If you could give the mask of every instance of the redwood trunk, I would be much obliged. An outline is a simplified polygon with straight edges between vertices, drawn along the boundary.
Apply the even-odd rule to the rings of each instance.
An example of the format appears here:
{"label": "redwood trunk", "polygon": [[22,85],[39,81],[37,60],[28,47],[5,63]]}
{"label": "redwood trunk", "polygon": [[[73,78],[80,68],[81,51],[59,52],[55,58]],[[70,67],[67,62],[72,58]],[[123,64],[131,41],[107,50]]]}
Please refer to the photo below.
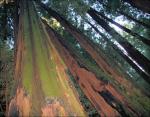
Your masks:
{"label": "redwood trunk", "polygon": [[50,117],[55,116],[87,116],[83,109],[79,101],[79,99],[75,89],[70,86],[69,81],[69,77],[66,72],[66,67],[55,48],[49,41],[47,35],[39,18],[35,9],[32,1],[28,0],[21,0],[20,14],[19,21],[19,27],[17,41],[16,65],[15,69],[16,91],[14,96],[9,105],[9,109],[8,116],[19,116],[23,117],[36,116]]}
{"label": "redwood trunk", "polygon": [[[65,40],[66,39],[61,38],[59,34],[58,34],[44,22],[45,26],[45,28],[47,31],[49,35],[50,39],[55,46],[58,51],[65,62],[67,66],[73,75],[76,80],[79,84],[81,88],[87,97],[92,103],[98,111],[99,112],[101,116],[118,116],[119,114],[126,115],[128,114],[123,110],[119,110],[119,108],[113,106],[113,102],[114,103],[117,105],[124,104],[124,107],[125,105],[127,110],[130,114],[137,115],[127,106],[129,106],[127,102],[125,101],[124,97],[120,95],[121,94],[117,92],[111,84],[107,84],[102,81],[97,79],[95,75],[90,71],[80,66],[73,55],[72,50],[68,45]],[[103,97],[103,93],[107,93],[113,96],[114,100],[110,100],[106,97]],[[81,60],[80,63],[81,65]]]}
{"label": "redwood trunk", "polygon": [[103,71],[113,77],[117,82],[125,85],[127,84],[127,80],[120,75],[115,71],[113,70],[115,69],[111,68],[105,60],[99,53],[95,47],[95,45],[90,42],[92,41],[88,41],[90,40],[78,30],[66,20],[62,17],[55,11],[41,3],[39,3],[41,7],[47,11],[48,11],[49,14],[55,18],[62,24],[69,33],[71,33],[80,44],[91,56],[96,62]]}

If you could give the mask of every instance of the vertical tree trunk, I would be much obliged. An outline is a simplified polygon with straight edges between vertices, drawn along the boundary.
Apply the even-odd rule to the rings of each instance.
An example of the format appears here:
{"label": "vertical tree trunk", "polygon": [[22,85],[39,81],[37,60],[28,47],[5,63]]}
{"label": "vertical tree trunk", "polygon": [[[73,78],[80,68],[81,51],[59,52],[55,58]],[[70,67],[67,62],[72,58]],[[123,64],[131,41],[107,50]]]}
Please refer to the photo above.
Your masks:
{"label": "vertical tree trunk", "polygon": [[[122,37],[112,28],[102,19],[94,12],[88,11],[90,12],[88,12],[91,17],[96,21],[97,21],[99,25],[100,25],[111,35],[116,39],[121,46],[125,49],[128,54],[127,56],[132,58],[129,59],[133,59],[132,62],[133,60],[140,66],[138,66],[141,70],[141,71],[145,72],[146,75],[145,80],[149,82],[150,84],[150,69],[149,71],[150,65],[150,60],[148,59],[144,56],[129,43],[130,42],[124,41],[126,40]],[[142,68],[142,69],[140,68],[141,66]]]}
{"label": "vertical tree trunk", "polygon": [[14,22],[14,51],[15,49],[14,53],[16,53],[16,44],[18,31],[19,17],[18,8],[19,10],[19,0],[16,0],[15,3],[14,18],[13,16],[14,20],[13,18]]}
{"label": "vertical tree trunk", "polygon": [[15,74],[15,78],[17,82],[16,91],[14,98],[10,101],[8,116],[41,116],[45,117],[45,116],[49,117],[54,116],[84,116],[86,115],[79,101],[76,91],[72,89],[68,82],[69,77],[66,73],[66,67],[55,48],[50,41],[49,41],[38,16],[33,5],[32,1],[28,0],[21,0],[20,14],[19,23],[19,28],[17,42],[17,52]]}

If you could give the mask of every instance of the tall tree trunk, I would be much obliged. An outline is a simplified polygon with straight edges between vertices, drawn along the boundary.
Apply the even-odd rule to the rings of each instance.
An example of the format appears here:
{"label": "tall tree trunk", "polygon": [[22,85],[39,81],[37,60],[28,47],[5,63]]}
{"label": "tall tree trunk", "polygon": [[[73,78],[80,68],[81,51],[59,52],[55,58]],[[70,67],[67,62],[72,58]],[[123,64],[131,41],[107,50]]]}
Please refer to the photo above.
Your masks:
{"label": "tall tree trunk", "polygon": [[17,55],[16,59],[15,78],[17,82],[16,91],[14,98],[10,101],[8,116],[47,116],[84,116],[86,115],[80,103],[77,95],[75,90],[71,88],[68,82],[69,78],[66,72],[66,67],[55,48],[49,40],[45,32],[38,16],[33,5],[32,1],[28,0],[21,0],[20,14],[19,23],[19,28],[17,42]]}
{"label": "tall tree trunk", "polygon": [[[141,69],[140,71],[144,72],[146,74],[145,79],[147,81],[150,83],[150,69],[149,71],[150,65],[150,60],[148,59],[144,56],[132,46],[129,42],[125,41],[125,39],[121,36],[112,28],[102,19],[94,12],[92,11],[88,11],[89,15],[96,21],[97,21],[99,25],[100,25],[111,35],[116,39],[121,46],[125,49],[128,54],[126,54],[127,57],[131,57],[130,58],[134,63],[140,65],[138,66],[140,70]],[[123,52],[119,53],[122,54],[122,53]],[[136,62],[136,63],[134,62],[135,60]],[[142,68],[142,69],[140,68],[141,66]]]}
{"label": "tall tree trunk", "polygon": [[138,20],[132,16],[131,16],[124,12],[120,10],[118,12],[126,17],[130,20],[134,21],[136,24],[136,22],[141,25],[149,29],[150,29],[150,25],[149,24],[145,24],[145,23],[139,20]]}
{"label": "tall tree trunk", "polygon": [[[146,73],[142,71],[137,65],[137,64],[132,61],[132,59],[131,59],[117,47],[113,42],[109,41],[109,39],[102,33],[92,24],[89,22],[88,22],[91,27],[98,33],[99,33],[102,38],[105,39],[106,42],[112,47],[126,60],[137,72],[139,74],[147,81],[147,76],[148,78],[147,74],[144,74]],[[150,94],[144,91],[146,95],[148,95]]]}
{"label": "tall tree trunk", "polygon": [[123,1],[127,2],[134,7],[135,7],[145,12],[150,13],[150,1],[148,0],[125,0]]}
{"label": "tall tree trunk", "polygon": [[[47,25],[45,21],[44,20],[45,28],[49,35],[51,41],[58,51],[69,69],[85,94],[95,107],[97,109],[101,116],[118,116],[119,114],[124,115],[128,115],[125,111],[118,107],[120,104],[120,106],[124,104],[127,110],[125,110],[131,113],[129,114],[137,115],[127,106],[129,106],[127,102],[125,101],[124,97],[120,95],[121,94],[117,92],[111,84],[107,84],[102,81],[97,79],[95,75],[90,71],[80,66],[78,63],[80,61],[80,65],[81,63],[81,62],[78,58],[79,61],[78,61],[74,58],[76,58],[72,52],[74,51],[69,47],[68,43],[66,43],[65,39],[61,38],[59,34],[58,34],[51,28]],[[112,100],[107,97],[105,97],[104,98],[103,93],[110,94],[110,98],[112,95],[113,99]],[[113,103],[117,105],[115,107],[113,104]]]}
{"label": "tall tree trunk", "polygon": [[19,0],[16,0],[15,3],[14,18],[13,16],[14,20],[14,51],[15,49],[14,53],[16,53],[16,43],[18,31],[19,17],[19,12],[18,14],[19,10]]}
{"label": "tall tree trunk", "polygon": [[122,76],[115,71],[113,70],[115,69],[111,68],[105,60],[99,53],[95,47],[95,45],[84,35],[72,25],[66,20],[55,11],[41,3],[39,3],[41,7],[47,11],[48,11],[48,13],[61,23],[69,33],[71,33],[80,44],[91,56],[96,62],[103,71],[113,77],[118,83],[123,83],[121,84],[127,85],[127,82],[123,76]]}
{"label": "tall tree trunk", "polygon": [[[14,60],[16,60],[16,58],[17,54],[16,56],[17,50],[17,41],[18,29],[19,25],[18,27],[19,21],[19,1],[21,0],[15,0],[15,9],[13,15],[13,22],[14,26],[13,24],[14,29],[13,34],[14,32]],[[14,65],[15,67],[15,64]]]}
{"label": "tall tree trunk", "polygon": [[[117,11],[120,15],[124,15],[127,19],[134,21],[134,22],[139,24],[147,28],[150,28],[150,25],[143,22],[137,19],[132,16],[129,15],[120,9],[117,9]],[[111,8],[109,6],[104,4],[103,1],[104,0],[96,0],[105,7],[109,9]]]}
{"label": "tall tree trunk", "polygon": [[98,12],[95,10],[91,8],[90,9],[88,12],[93,12],[99,15],[103,18],[115,25],[117,26],[124,31],[135,37],[137,37],[133,39],[138,39],[139,40],[145,44],[149,46],[150,46],[150,40],[145,38],[146,37],[143,37],[129,29],[123,26],[118,23],[107,17],[103,14],[99,12]]}

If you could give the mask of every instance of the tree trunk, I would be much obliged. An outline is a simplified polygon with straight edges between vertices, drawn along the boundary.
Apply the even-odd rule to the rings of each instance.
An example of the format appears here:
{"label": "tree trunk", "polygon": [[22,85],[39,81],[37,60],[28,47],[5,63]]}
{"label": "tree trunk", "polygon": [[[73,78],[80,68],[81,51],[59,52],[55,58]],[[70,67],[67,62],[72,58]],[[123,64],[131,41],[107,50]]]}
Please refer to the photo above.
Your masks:
{"label": "tree trunk", "polygon": [[52,16],[62,24],[62,26],[64,26],[66,30],[74,36],[74,37],[80,44],[91,56],[96,62],[103,71],[113,77],[117,82],[122,84],[127,85],[127,82],[123,76],[122,76],[115,71],[113,70],[115,69],[111,68],[105,60],[99,53],[95,47],[95,45],[84,35],[72,25],[66,20],[62,17],[55,11],[41,3],[39,3],[42,8],[44,9]]}
{"label": "tree trunk", "polygon": [[18,8],[19,10],[19,0],[16,0],[15,2],[15,6],[14,19],[14,51],[15,49],[14,53],[16,53],[16,43],[18,31],[19,17]]}
{"label": "tree trunk", "polygon": [[[66,42],[65,39],[61,38],[59,34],[58,34],[51,28],[47,25],[45,21],[44,20],[45,28],[49,35],[51,41],[58,51],[69,69],[73,75],[75,79],[79,84],[84,93],[87,97],[92,103],[98,111],[99,112],[101,116],[117,116],[121,114],[122,115],[128,115],[126,112],[117,106],[118,105],[120,105],[120,106],[124,104],[124,105],[129,113],[135,115],[138,113],[134,113],[128,106],[129,106],[127,102],[125,101],[124,97],[120,95],[121,94],[117,92],[111,84],[104,83],[103,81],[97,79],[95,75],[90,71],[82,67],[77,63],[80,62],[76,60],[74,54],[72,53],[73,51]],[[112,100],[107,97],[108,96],[104,97],[103,94],[103,93],[110,94],[110,98],[112,96],[113,99]],[[116,104],[116,106],[113,105],[113,103]],[[81,60],[80,63],[81,65]]]}
{"label": "tree trunk", "polygon": [[149,46],[150,46],[150,40],[145,38],[146,37],[143,37],[138,34],[123,26],[118,23],[107,17],[103,14],[99,12],[98,12],[95,10],[91,8],[90,9],[88,12],[93,12],[99,15],[103,18],[115,25],[117,26],[124,31],[135,37],[134,39],[138,39],[139,40],[145,44]]}
{"label": "tree trunk", "polygon": [[49,116],[84,116],[86,115],[79,101],[78,96],[73,88],[72,89],[69,83],[68,84],[69,77],[66,72],[66,67],[55,48],[49,40],[45,32],[38,16],[33,5],[32,1],[28,0],[21,0],[20,14],[19,23],[19,28],[17,42],[17,52],[15,72],[15,78],[17,82],[16,91],[14,98],[10,101],[8,116],[44,116],[42,117]]}
{"label": "tree trunk", "polygon": [[128,57],[128,55],[127,55],[120,50],[117,46],[117,44],[116,46],[113,42],[109,41],[109,39],[102,33],[93,25],[89,22],[88,22],[93,29],[102,36],[103,40],[104,38],[105,40],[109,45],[110,43],[110,47],[111,46],[125,59],[137,72],[139,74],[147,81],[149,76],[142,70],[141,70],[133,60]]}
{"label": "tree trunk", "polygon": [[[127,19],[134,21],[134,22],[139,24],[147,28],[150,28],[150,25],[143,22],[139,20],[138,20],[132,16],[129,15],[123,11],[119,9],[117,9],[117,11],[120,15],[124,15]],[[109,6],[104,4],[103,1],[104,0],[96,0],[105,7],[109,9],[111,8]]]}
{"label": "tree trunk", "polygon": [[[100,25],[111,35],[115,38],[122,47],[126,50],[127,54],[126,56],[130,57],[130,58],[134,63],[140,65],[138,66],[140,70],[141,69],[140,71],[145,72],[145,73],[147,77],[144,79],[150,83],[150,69],[149,71],[150,65],[150,60],[148,59],[144,56],[132,46],[129,42],[125,41],[126,40],[122,37],[112,28],[102,19],[94,12],[92,11],[88,11],[89,15],[96,21],[97,21],[99,25]],[[134,62],[135,60],[136,62],[136,63]],[[142,69],[140,68],[141,66],[142,68]]]}
{"label": "tree trunk", "polygon": [[130,5],[139,9],[145,12],[150,13],[150,1],[148,0],[124,0],[124,1],[129,3]]}
{"label": "tree trunk", "polygon": [[145,23],[134,18],[132,17],[134,16],[131,16],[124,12],[120,10],[118,12],[126,17],[130,20],[134,21],[136,24],[136,22],[141,25],[149,29],[150,29],[150,25],[149,24],[145,24]]}

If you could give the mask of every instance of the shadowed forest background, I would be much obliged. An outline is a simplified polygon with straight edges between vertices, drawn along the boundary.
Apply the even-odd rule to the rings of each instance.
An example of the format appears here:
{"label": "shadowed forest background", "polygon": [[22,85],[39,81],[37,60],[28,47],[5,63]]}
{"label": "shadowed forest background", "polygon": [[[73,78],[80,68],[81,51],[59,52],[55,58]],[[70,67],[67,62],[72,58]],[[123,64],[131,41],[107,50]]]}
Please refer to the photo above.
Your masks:
{"label": "shadowed forest background", "polygon": [[41,116],[45,117],[60,116],[79,116],[100,117],[98,116],[114,117],[118,116],[125,117],[149,117],[150,115],[150,0],[0,0],[0,117],[7,116]]}

